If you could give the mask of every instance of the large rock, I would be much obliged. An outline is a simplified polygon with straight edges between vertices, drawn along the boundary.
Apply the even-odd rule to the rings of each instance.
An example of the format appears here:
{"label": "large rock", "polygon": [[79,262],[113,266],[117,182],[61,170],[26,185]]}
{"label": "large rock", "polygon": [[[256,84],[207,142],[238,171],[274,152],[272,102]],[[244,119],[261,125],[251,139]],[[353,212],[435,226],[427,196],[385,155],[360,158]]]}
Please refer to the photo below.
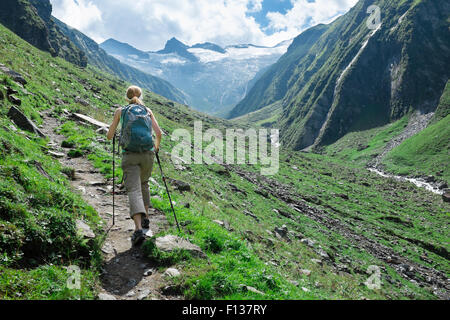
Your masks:
{"label": "large rock", "polygon": [[36,133],[40,136],[45,138],[45,136],[38,128],[34,123],[34,122],[29,119],[17,108],[13,106],[12,106],[7,114],[10,119],[19,127],[24,130]]}
{"label": "large rock", "polygon": [[88,238],[95,238],[95,234],[94,233],[91,229],[84,221],[80,220],[76,220],[76,225],[77,229],[83,237]]}
{"label": "large rock", "polygon": [[174,250],[181,249],[186,250],[194,256],[202,258],[206,258],[207,257],[200,247],[197,246],[182,238],[172,235],[165,235],[167,236],[157,238],[155,242],[157,248],[162,251],[167,252],[171,252]]}
{"label": "large rock", "polygon": [[181,274],[177,269],[173,268],[169,268],[164,272],[163,276],[173,278],[181,276]]}
{"label": "large rock", "polygon": [[450,201],[450,189],[445,189],[443,194],[442,195],[443,201],[449,203]]}
{"label": "large rock", "polygon": [[8,98],[9,101],[13,104],[17,106],[20,106],[22,102],[20,99],[13,95],[9,95]]}
{"label": "large rock", "polygon": [[100,128],[106,127],[109,128],[109,125],[105,123],[99,121],[88,116],[81,114],[75,113],[71,116],[78,120],[85,121],[91,124]]}
{"label": "large rock", "polygon": [[187,191],[191,191],[191,187],[188,183],[178,180],[174,179],[170,179],[170,183],[174,186],[175,189],[181,192]]}
{"label": "large rock", "polygon": [[291,240],[290,239],[288,235],[288,229],[286,225],[281,226],[283,227],[275,227],[274,231],[276,235],[278,235],[282,238],[287,240]]}
{"label": "large rock", "polygon": [[88,106],[90,105],[89,102],[83,99],[78,96],[75,98],[75,102],[76,102],[84,106]]}
{"label": "large rock", "polygon": [[26,85],[27,83],[27,82],[21,74],[17,72],[6,67],[5,65],[1,64],[0,65],[0,71],[1,71],[6,74],[13,80],[16,82],[21,84],[22,85]]}
{"label": "large rock", "polygon": [[98,299],[101,300],[107,301],[110,300],[118,300],[113,296],[105,293],[101,293],[98,295]]}

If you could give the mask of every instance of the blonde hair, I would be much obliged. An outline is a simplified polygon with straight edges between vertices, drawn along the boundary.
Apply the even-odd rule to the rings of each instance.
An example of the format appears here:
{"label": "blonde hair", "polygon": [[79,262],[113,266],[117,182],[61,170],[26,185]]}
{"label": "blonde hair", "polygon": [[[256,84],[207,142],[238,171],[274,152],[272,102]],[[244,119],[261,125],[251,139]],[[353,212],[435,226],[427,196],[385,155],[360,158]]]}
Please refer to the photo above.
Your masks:
{"label": "blonde hair", "polygon": [[135,86],[131,86],[127,89],[127,93],[126,93],[128,101],[132,104],[144,105],[141,99],[140,99],[142,96],[142,91],[139,87]]}

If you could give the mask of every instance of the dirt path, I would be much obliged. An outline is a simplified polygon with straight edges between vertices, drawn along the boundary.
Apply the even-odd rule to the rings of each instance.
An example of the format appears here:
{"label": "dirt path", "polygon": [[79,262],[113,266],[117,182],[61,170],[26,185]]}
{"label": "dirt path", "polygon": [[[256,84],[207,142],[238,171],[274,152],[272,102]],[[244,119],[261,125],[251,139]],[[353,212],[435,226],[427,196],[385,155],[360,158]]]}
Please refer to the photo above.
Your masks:
{"label": "dirt path", "polygon": [[[129,215],[128,198],[123,191],[116,192],[115,201],[115,225],[112,227],[112,181],[106,181],[103,175],[99,173],[85,157],[72,159],[66,156],[69,149],[60,148],[61,142],[65,140],[64,136],[56,134],[53,130],[61,125],[58,120],[50,116],[51,110],[43,114],[45,126],[41,129],[50,140],[49,146],[56,152],[65,154],[59,160],[63,166],[75,168],[75,178],[72,182],[73,189],[82,195],[85,201],[95,209],[103,220],[106,239],[102,249],[104,260],[101,277],[101,286],[100,293],[103,297],[120,300],[156,299],[161,300],[167,300],[182,299],[182,297],[165,295],[160,292],[160,288],[166,284],[161,273],[157,271],[157,267],[144,257],[141,248],[132,248],[130,239],[134,229],[134,224]],[[164,214],[154,209],[150,209],[150,231],[154,234],[167,227],[168,223]]]}

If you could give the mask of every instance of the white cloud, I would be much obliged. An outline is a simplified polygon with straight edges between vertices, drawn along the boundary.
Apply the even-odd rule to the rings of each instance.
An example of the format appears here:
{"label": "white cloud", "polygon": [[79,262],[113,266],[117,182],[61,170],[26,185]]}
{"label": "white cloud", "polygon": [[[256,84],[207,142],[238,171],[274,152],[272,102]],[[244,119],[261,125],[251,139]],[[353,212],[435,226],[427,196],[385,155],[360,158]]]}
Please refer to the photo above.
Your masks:
{"label": "white cloud", "polygon": [[358,2],[358,0],[316,0],[313,2],[306,0],[291,0],[293,7],[285,14],[281,14],[278,12],[269,12],[267,15],[269,22],[268,30],[270,28],[276,32],[272,35],[266,38],[266,41],[276,43],[286,39],[294,37],[309,27],[322,23],[326,24],[331,22],[339,16],[346,12]]}
{"label": "white cloud", "polygon": [[80,0],[51,0],[53,7],[52,15],[69,25],[83,32],[86,32],[97,41],[101,41],[101,37],[98,37],[94,32],[90,32],[94,26],[102,23],[102,15],[100,10],[92,1]]}
{"label": "white cloud", "polygon": [[164,47],[165,42],[173,36],[189,45],[209,41],[223,46],[231,44],[248,43],[263,45],[274,45],[284,40],[295,37],[306,28],[306,24],[312,25],[322,22],[327,22],[338,14],[347,11],[358,0],[316,0],[312,3],[305,0],[292,0],[293,8],[283,15],[279,13],[268,13],[269,27],[276,32],[269,37],[262,28],[249,13],[263,11],[263,0],[195,0],[190,1],[182,0],[136,0],[132,2],[127,0],[51,0],[54,10],[53,14],[59,19],[83,32],[98,42],[111,38],[128,43],[142,50],[158,50]]}

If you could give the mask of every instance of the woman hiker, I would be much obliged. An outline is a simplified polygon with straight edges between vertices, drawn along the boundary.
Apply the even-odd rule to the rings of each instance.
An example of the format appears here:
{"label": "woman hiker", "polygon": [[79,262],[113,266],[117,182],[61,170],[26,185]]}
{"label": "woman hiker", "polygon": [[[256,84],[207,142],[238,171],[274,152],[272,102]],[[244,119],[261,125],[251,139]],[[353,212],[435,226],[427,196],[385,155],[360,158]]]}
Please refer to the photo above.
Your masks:
{"label": "woman hiker", "polygon": [[[122,164],[121,166],[123,170],[125,187],[129,198],[130,214],[135,224],[135,230],[131,239],[133,245],[139,245],[145,238],[143,229],[149,229],[149,215],[150,197],[148,181],[152,172],[155,153],[159,151],[162,134],[161,130],[151,110],[145,106],[141,100],[142,90],[138,87],[132,86],[127,89],[127,99],[130,103],[128,106],[119,108],[115,111],[114,118],[107,134],[109,140],[113,139],[118,125],[122,123],[121,134],[121,144],[123,149]],[[157,136],[154,145],[151,136],[152,128]]]}

